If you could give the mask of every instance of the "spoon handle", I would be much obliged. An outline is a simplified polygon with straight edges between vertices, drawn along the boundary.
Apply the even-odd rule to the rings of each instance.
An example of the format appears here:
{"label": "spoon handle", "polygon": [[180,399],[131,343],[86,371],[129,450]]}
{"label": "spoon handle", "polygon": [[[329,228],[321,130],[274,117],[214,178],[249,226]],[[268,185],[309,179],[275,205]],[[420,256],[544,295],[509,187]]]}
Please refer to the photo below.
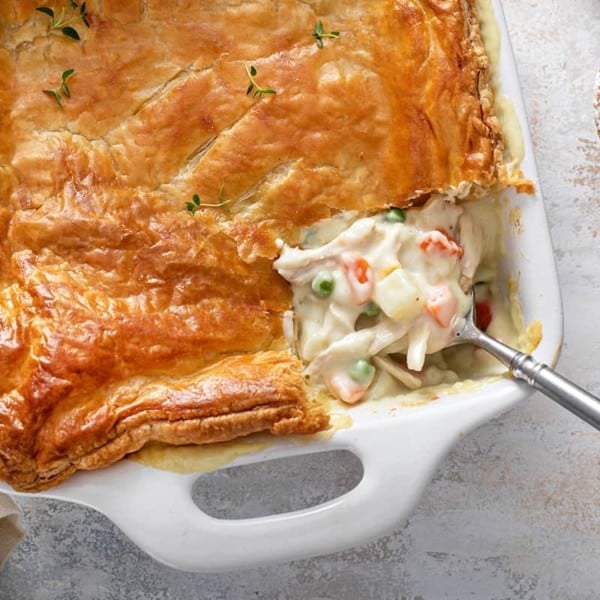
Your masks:
{"label": "spoon handle", "polygon": [[600,399],[594,396],[559,374],[547,365],[536,360],[530,355],[516,350],[478,330],[478,335],[471,337],[471,341],[489,352],[510,368],[514,376],[534,387],[600,431]]}

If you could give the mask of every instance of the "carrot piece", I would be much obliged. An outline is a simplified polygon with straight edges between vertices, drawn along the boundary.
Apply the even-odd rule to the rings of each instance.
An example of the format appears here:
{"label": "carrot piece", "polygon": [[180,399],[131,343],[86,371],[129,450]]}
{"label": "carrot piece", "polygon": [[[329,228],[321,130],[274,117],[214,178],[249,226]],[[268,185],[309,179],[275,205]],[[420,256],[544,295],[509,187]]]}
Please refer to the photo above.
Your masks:
{"label": "carrot piece", "polygon": [[364,304],[370,300],[375,288],[375,281],[371,267],[366,259],[351,253],[340,256],[345,275],[349,285],[352,301],[356,304]]}
{"label": "carrot piece", "polygon": [[456,314],[458,306],[457,300],[446,285],[441,285],[435,287],[428,297],[425,306],[426,310],[433,318],[440,327],[447,328]]}
{"label": "carrot piece", "polygon": [[475,303],[475,323],[481,330],[486,331],[490,324],[492,319],[492,311],[489,302],[483,301],[479,301]]}
{"label": "carrot piece", "polygon": [[421,242],[419,246],[425,253],[429,254],[436,253],[440,253],[444,255],[462,257],[465,251],[444,228],[438,228],[427,233]]}
{"label": "carrot piece", "polygon": [[365,395],[368,389],[368,385],[360,384],[354,381],[345,373],[335,373],[325,378],[326,385],[330,392],[339,399],[348,404],[355,404],[361,400]]}
{"label": "carrot piece", "polygon": [[366,283],[369,279],[369,274],[370,266],[368,262],[365,258],[361,257],[355,260],[354,266],[354,270],[355,276],[358,282],[362,284]]}

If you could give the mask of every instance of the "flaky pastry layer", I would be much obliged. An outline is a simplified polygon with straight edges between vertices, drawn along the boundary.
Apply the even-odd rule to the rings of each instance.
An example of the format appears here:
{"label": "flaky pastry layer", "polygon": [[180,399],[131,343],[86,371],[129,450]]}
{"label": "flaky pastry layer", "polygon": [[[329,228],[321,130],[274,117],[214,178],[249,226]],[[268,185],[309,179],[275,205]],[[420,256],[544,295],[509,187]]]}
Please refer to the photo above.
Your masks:
{"label": "flaky pastry layer", "polygon": [[[493,112],[485,55],[472,0],[278,0],[184,2],[103,0],[86,2],[89,27],[75,19],[80,42],[49,28],[51,17],[35,9],[42,1],[10,0],[1,4],[0,97],[0,232],[0,477],[20,490],[39,490],[60,482],[76,470],[106,466],[154,439],[179,444],[216,442],[265,429],[277,434],[316,432],[329,424],[325,410],[309,400],[299,360],[282,347],[281,316],[291,305],[290,290],[271,268],[279,237],[293,244],[300,228],[347,208],[367,212],[421,201],[429,192],[472,183],[485,187],[497,184],[502,162],[502,142]],[[317,22],[341,33],[319,46],[312,34]],[[60,89],[61,73],[74,69],[61,103],[44,89]],[[276,92],[257,97],[246,93],[253,65],[257,84]],[[207,206],[190,215],[184,206],[196,194]],[[43,2],[58,14],[61,3]]]}

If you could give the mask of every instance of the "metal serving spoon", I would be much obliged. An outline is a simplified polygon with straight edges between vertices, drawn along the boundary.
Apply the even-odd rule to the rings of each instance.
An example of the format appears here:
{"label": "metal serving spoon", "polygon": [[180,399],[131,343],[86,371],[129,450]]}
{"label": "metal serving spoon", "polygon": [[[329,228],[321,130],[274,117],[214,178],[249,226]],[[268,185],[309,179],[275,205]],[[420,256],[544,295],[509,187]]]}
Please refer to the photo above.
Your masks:
{"label": "metal serving spoon", "polygon": [[524,381],[529,385],[540,391],[600,431],[600,399],[594,396],[562,376],[546,365],[535,360],[532,356],[516,350],[483,332],[475,325],[475,295],[471,289],[472,304],[469,311],[465,316],[464,326],[455,332],[455,338],[450,345],[455,345],[465,343],[471,343],[487,351],[507,366],[516,378]]}

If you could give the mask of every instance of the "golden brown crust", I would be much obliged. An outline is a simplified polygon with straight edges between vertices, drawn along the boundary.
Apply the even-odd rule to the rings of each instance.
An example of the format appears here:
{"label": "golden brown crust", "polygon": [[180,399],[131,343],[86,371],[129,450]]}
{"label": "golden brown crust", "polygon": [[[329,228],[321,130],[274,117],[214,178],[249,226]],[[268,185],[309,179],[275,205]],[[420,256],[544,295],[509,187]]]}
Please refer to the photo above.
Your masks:
{"label": "golden brown crust", "polygon": [[92,469],[107,466],[125,455],[139,449],[150,439],[179,445],[218,442],[260,431],[269,431],[276,435],[314,433],[328,427],[328,418],[318,405],[307,405],[298,362],[285,352],[269,351],[247,356],[228,357],[199,373],[160,380],[148,377],[143,381],[130,381],[95,391],[95,401],[88,396],[64,403],[50,414],[39,432],[37,461],[45,467],[33,480],[31,472],[20,474],[12,482],[22,490],[39,490],[54,484],[78,469]]}
{"label": "golden brown crust", "polygon": [[[289,288],[271,269],[278,236],[294,242],[299,228],[342,209],[376,210],[389,205],[408,205],[428,192],[474,182],[485,187],[497,182],[503,146],[493,112],[485,57],[472,0],[344,0],[223,2],[170,3],[160,0],[87,2],[90,29],[76,21],[80,43],[48,29],[49,17],[35,10],[40,0],[11,0],[0,7],[1,40],[0,175],[0,476],[18,489],[37,490],[56,484],[75,470],[106,466],[152,439],[176,443],[206,443],[266,429],[278,434],[318,431],[328,425],[325,412],[308,401],[299,363],[288,351],[275,350],[281,338],[281,314],[291,305]],[[258,99],[246,94],[248,66],[256,65],[258,82],[278,92]],[[63,108],[42,89],[57,88],[65,69],[75,69]],[[311,34],[317,20],[342,33],[319,48]],[[228,201],[223,208],[204,208],[192,217],[183,207],[196,193],[206,202]]]}

